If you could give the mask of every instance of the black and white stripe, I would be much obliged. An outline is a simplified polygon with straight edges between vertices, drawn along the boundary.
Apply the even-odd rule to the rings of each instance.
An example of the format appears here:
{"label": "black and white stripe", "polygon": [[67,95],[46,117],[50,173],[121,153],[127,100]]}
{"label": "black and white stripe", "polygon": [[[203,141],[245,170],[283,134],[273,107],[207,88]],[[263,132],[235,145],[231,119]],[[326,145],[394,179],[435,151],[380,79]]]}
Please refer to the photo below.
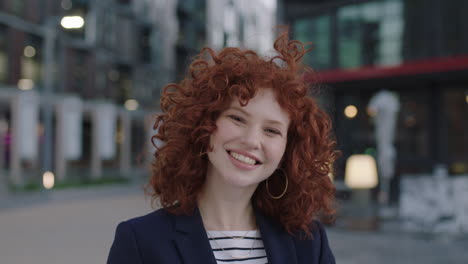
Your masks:
{"label": "black and white stripe", "polygon": [[264,264],[268,263],[264,245],[258,230],[253,230],[248,232],[244,231],[207,231],[209,240],[218,264]]}

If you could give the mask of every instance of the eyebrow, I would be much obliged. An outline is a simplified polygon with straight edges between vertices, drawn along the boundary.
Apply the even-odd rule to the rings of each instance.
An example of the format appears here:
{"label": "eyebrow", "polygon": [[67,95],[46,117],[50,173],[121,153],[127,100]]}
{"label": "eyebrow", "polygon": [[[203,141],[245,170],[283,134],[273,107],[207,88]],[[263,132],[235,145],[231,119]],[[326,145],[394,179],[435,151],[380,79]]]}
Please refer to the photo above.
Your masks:
{"label": "eyebrow", "polygon": [[[236,110],[241,112],[247,116],[249,117],[251,116],[250,113],[247,112],[241,108],[234,106],[230,107],[229,106],[228,110],[231,109]],[[269,123],[281,125],[285,127],[287,126],[282,122],[277,120],[265,120]]]}

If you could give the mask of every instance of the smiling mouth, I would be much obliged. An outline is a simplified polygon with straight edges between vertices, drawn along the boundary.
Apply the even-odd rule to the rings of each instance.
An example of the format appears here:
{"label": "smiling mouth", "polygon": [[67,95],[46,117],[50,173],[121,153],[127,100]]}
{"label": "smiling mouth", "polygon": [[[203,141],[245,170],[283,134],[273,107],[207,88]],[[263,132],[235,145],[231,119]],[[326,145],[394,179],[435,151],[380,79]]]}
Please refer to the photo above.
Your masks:
{"label": "smiling mouth", "polygon": [[255,159],[253,159],[244,155],[238,153],[233,151],[228,151],[228,154],[235,159],[243,163],[250,165],[255,165],[262,164],[262,163]]}

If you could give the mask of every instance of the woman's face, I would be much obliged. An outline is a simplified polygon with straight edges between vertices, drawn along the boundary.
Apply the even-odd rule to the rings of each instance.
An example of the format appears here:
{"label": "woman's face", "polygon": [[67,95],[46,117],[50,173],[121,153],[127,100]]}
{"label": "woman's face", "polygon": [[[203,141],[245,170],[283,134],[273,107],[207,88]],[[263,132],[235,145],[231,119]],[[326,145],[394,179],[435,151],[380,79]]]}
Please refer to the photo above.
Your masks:
{"label": "woman's face", "polygon": [[242,107],[237,99],[233,100],[229,108],[221,114],[216,122],[217,128],[210,138],[210,144],[213,149],[208,155],[209,161],[207,177],[212,177],[218,182],[240,188],[256,186],[271,175],[278,167],[286,148],[288,127],[290,120],[288,114],[281,109],[271,89],[262,89],[249,102],[246,106]]}

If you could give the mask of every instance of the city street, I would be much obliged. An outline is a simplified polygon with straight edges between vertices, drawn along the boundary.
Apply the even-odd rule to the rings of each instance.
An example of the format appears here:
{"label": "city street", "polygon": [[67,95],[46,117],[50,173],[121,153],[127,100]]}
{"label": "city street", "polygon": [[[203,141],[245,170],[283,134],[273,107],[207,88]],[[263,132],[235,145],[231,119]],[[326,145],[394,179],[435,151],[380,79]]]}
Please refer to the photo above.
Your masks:
{"label": "city street", "polygon": [[[272,207],[294,209],[295,204],[304,214],[321,207],[326,212],[337,206],[337,221],[326,228],[330,246],[338,264],[468,264],[468,15],[468,0],[311,0],[0,0],[0,264],[105,264],[119,223],[154,211],[150,197],[145,196],[144,185],[151,170],[159,173],[155,188],[173,194],[175,200],[182,201],[179,193],[195,188],[198,183],[186,175],[200,173],[212,183],[200,205],[207,226],[252,227],[253,220],[235,209],[249,189],[244,183],[274,176],[265,186],[270,199],[285,199]],[[154,248],[139,246],[141,253],[169,259],[162,233],[141,232]],[[214,208],[225,208],[234,216],[220,217],[209,212]],[[235,182],[243,194],[236,195],[226,184]],[[218,249],[227,254],[238,246],[233,244]],[[307,259],[305,251],[297,249],[297,259]],[[164,229],[161,221],[147,225]],[[331,177],[337,193],[331,193],[332,184],[325,174]],[[248,257],[253,257],[255,245],[251,244]],[[296,218],[281,211],[283,219]],[[225,178],[210,181],[211,174]],[[334,196],[339,200],[335,203],[329,202]]]}
{"label": "city street", "polygon": [[[67,190],[3,197],[0,203],[0,264],[62,264],[105,263],[117,223],[122,220],[150,212],[149,200],[144,198],[141,186],[135,185],[118,185],[103,187],[94,187],[87,189]],[[408,234],[398,231],[383,230],[379,232],[358,232],[328,227],[329,241],[339,264],[363,264],[370,263],[388,264],[392,263],[407,264],[428,264],[437,263],[464,264],[468,263],[468,240],[451,241],[446,239],[438,239]]]}

